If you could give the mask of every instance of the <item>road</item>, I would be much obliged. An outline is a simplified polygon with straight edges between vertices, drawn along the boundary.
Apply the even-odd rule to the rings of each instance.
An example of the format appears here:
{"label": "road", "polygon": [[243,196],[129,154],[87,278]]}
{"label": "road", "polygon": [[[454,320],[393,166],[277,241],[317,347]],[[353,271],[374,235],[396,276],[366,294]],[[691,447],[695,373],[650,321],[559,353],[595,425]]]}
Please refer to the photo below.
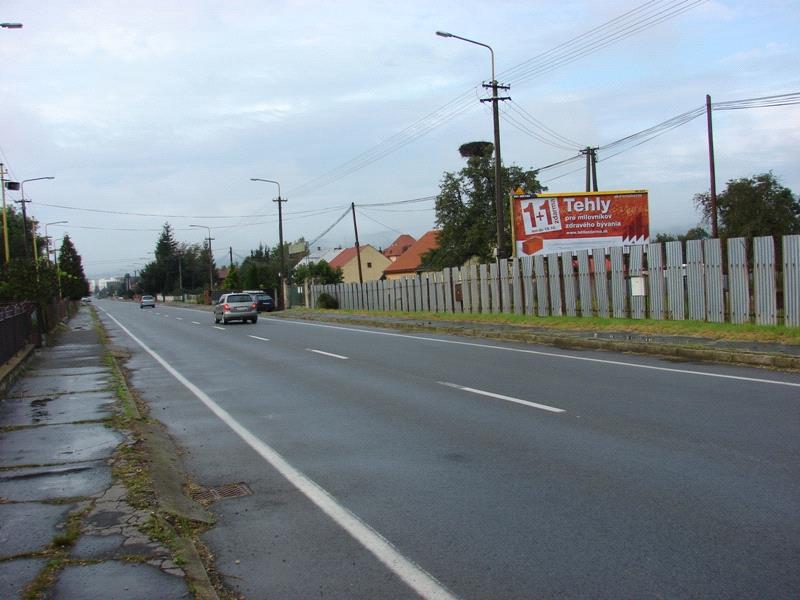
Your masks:
{"label": "road", "polygon": [[131,348],[132,384],[186,452],[184,460],[194,480],[205,487],[244,481],[254,494],[212,505],[219,524],[204,536],[228,585],[249,598],[469,598],[698,597],[787,598],[800,596],[800,375],[591,351],[572,351],[468,338],[395,332],[262,317],[257,324],[214,325],[210,312],[165,306],[142,310],[132,303],[100,301],[98,313],[117,344]]}

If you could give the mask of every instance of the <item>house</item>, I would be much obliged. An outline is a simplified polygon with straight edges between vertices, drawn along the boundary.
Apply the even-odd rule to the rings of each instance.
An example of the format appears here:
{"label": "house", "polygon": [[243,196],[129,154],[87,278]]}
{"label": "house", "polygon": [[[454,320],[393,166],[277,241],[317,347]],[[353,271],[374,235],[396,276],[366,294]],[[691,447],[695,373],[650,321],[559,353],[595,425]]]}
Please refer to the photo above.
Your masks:
{"label": "house", "polygon": [[347,248],[330,261],[331,268],[342,268],[344,283],[359,283],[359,278],[359,255],[360,253],[361,271],[363,281],[378,281],[382,276],[385,268],[393,263],[372,245],[364,245],[359,247],[359,253],[357,254],[356,247]]}
{"label": "house", "polygon": [[326,262],[330,264],[333,259],[342,251],[341,247],[329,249],[324,249],[318,246],[315,250],[310,250],[308,255],[298,261],[297,266],[306,265],[313,263],[318,263],[324,260]]}
{"label": "house", "polygon": [[429,251],[438,247],[438,239],[439,231],[435,230],[431,230],[426,233],[413,245],[401,255],[389,266],[384,271],[384,275],[387,280],[400,279],[415,276],[419,269],[422,256]]}
{"label": "house", "polygon": [[416,243],[416,239],[411,236],[406,234],[402,234],[390,245],[383,250],[383,254],[393,262],[394,262],[404,253]]}

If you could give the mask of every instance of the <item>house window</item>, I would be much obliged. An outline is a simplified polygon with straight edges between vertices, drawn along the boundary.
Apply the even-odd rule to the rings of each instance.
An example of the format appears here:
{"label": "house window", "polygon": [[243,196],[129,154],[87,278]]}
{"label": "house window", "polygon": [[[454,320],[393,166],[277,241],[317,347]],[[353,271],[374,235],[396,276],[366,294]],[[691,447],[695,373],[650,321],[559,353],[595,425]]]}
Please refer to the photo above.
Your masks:
{"label": "house window", "polygon": [[367,262],[367,268],[372,268],[372,264],[371,262]]}

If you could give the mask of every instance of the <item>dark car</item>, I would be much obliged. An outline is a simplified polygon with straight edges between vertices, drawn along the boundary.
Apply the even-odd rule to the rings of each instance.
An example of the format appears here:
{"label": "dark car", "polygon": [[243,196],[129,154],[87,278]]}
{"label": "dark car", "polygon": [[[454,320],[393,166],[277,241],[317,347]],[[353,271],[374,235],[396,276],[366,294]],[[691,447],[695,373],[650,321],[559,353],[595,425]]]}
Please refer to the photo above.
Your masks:
{"label": "dark car", "polygon": [[270,312],[274,310],[275,306],[273,298],[269,295],[261,291],[246,291],[243,293],[249,293],[253,298],[256,304],[258,312]]}

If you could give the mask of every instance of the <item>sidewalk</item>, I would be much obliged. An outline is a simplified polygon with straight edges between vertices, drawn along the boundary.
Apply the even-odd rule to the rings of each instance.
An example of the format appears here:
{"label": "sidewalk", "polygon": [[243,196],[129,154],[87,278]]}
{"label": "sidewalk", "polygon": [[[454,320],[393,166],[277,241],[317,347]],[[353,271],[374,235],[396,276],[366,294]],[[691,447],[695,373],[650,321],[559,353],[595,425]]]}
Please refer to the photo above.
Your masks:
{"label": "sidewalk", "polygon": [[139,599],[152,598],[166,599],[193,598],[185,569],[173,562],[172,551],[162,543],[152,540],[144,531],[152,530],[156,516],[151,510],[133,508],[127,501],[128,491],[112,474],[112,469],[126,460],[124,451],[135,443],[130,433],[116,429],[121,408],[114,368],[105,358],[106,351],[87,306],[67,323],[68,330],[58,335],[55,345],[41,350],[28,364],[28,369],[0,401],[0,598],[42,597],[65,600],[91,598]]}

